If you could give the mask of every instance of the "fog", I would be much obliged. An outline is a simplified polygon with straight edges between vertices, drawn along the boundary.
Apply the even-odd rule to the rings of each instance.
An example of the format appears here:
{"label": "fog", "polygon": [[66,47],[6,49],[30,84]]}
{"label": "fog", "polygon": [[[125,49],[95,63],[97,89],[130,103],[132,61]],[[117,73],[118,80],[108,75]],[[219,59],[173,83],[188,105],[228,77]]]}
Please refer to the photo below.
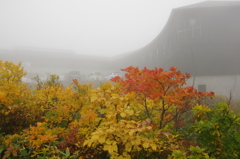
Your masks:
{"label": "fog", "polygon": [[72,79],[76,78],[82,83],[93,82],[99,84],[117,75],[123,76],[124,72],[120,70],[129,66],[137,66],[141,68],[146,67],[153,70],[157,66],[166,70],[175,65],[180,71],[190,73],[193,78],[188,81],[188,84],[204,91],[211,91],[228,96],[231,90],[235,90],[234,97],[240,98],[240,75],[240,30],[240,22],[239,18],[240,12],[240,1],[200,1],[196,0],[172,1],[160,1],[156,0],[144,1],[139,1],[135,0],[129,1],[113,1],[109,0],[95,1],[71,1],[55,0],[49,1],[43,0],[39,1],[29,0],[0,0],[0,60],[9,61],[16,63],[21,62],[28,74],[23,80],[28,83],[32,83],[31,77],[39,75],[41,79],[46,81],[50,74],[57,74],[65,84],[69,84]]}
{"label": "fog", "polygon": [[130,52],[145,46],[149,43],[159,34],[166,23],[173,8],[191,4],[203,1],[201,0],[183,0],[179,1],[167,0],[160,1],[156,0],[140,1],[142,0],[123,0],[119,1],[105,0],[98,1],[98,0],[89,1],[79,0],[72,0],[68,1],[64,0],[43,0],[39,1],[33,0],[0,0],[0,22],[1,26],[0,33],[0,48],[5,49],[11,49],[16,46],[25,47],[30,47],[67,50],[71,50],[78,54],[96,55],[109,57]]}

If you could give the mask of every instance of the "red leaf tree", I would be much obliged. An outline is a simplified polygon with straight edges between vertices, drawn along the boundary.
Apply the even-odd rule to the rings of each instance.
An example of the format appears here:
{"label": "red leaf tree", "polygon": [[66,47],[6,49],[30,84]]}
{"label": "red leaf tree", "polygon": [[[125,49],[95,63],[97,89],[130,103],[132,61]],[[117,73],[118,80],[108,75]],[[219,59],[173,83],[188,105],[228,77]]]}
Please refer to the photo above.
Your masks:
{"label": "red leaf tree", "polygon": [[[121,71],[126,71],[125,78],[115,77],[110,80],[114,82],[119,83],[122,89],[123,93],[136,92],[138,96],[137,98],[140,99],[146,111],[147,116],[151,119],[152,115],[150,111],[147,106],[146,102],[147,98],[157,101],[160,106],[159,113],[159,121],[158,126],[161,130],[169,121],[175,121],[175,126],[178,127],[180,119],[182,114],[190,110],[195,103],[200,103],[205,97],[214,96],[214,92],[199,92],[191,86],[187,86],[186,82],[191,76],[187,73],[183,73],[176,68],[178,67],[170,67],[169,71],[165,71],[161,68],[156,68],[152,70],[145,68],[141,70],[137,67],[129,66]],[[170,116],[168,110],[173,110]]]}

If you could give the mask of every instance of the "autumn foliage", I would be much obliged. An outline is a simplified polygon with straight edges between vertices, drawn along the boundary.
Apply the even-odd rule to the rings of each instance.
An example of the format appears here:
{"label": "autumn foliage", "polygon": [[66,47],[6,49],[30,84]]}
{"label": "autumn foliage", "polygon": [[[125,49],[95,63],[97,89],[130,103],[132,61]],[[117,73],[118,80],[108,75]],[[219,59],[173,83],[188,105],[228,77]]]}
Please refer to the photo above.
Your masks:
{"label": "autumn foliage", "polygon": [[[122,90],[126,93],[133,92],[137,93],[137,98],[139,102],[145,109],[148,118],[153,119],[155,114],[152,113],[157,106],[159,116],[155,117],[155,121],[158,125],[159,129],[162,129],[169,122],[173,120],[175,121],[175,125],[178,127],[180,116],[184,113],[190,110],[196,103],[200,103],[203,98],[209,96],[213,96],[213,92],[207,93],[199,92],[191,86],[186,86],[186,80],[190,78],[190,75],[187,73],[184,74],[179,71],[178,72],[176,67],[171,67],[169,71],[165,71],[161,68],[157,68],[153,70],[146,69],[145,67],[142,71],[138,69],[140,68],[131,66],[127,68],[122,70],[127,72],[125,76],[126,80],[121,79],[117,77],[111,80],[120,83]],[[148,104],[149,99],[154,102],[153,107]]]}
{"label": "autumn foliage", "polygon": [[[152,70],[146,68],[142,69],[132,66],[121,70],[126,72],[124,78],[116,77],[107,82],[103,83],[98,88],[92,88],[92,84],[80,84],[78,80],[73,80],[71,85],[67,87],[62,86],[57,75],[50,75],[48,82],[42,82],[38,77],[34,78],[37,82],[35,90],[27,90],[27,84],[23,83],[21,79],[26,73],[20,63],[16,64],[9,62],[0,62],[0,154],[0,158],[74,158],[84,159],[91,158],[111,159],[144,158],[222,158],[220,157],[228,158],[227,149],[232,153],[231,158],[239,158],[239,146],[233,146],[240,143],[239,138],[239,115],[235,115],[224,103],[219,105],[213,109],[201,104],[204,99],[214,97],[214,92],[199,92],[191,86],[187,86],[186,81],[190,78],[189,74],[180,72],[175,66],[166,71],[160,68],[156,68]],[[222,148],[223,144],[227,144],[227,136],[230,132],[233,135],[228,139],[234,141],[234,145]],[[218,118],[217,114],[222,114]],[[218,121],[218,125],[213,123]],[[211,143],[207,143],[208,138]]]}

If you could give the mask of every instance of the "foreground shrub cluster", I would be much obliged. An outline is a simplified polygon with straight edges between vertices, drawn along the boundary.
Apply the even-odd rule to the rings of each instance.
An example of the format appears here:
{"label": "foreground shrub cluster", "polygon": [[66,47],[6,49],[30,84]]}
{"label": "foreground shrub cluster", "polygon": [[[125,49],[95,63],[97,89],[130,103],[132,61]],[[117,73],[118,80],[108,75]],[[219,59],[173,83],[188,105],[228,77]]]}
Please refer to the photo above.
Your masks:
{"label": "foreground shrub cluster", "polygon": [[0,61],[0,158],[27,158],[52,158],[58,159],[62,158],[83,159],[93,158],[106,159],[131,159],[168,158],[172,159],[227,158],[239,158],[240,154],[240,133],[239,128],[240,120],[240,116],[231,111],[226,103],[220,103],[213,107],[209,107],[201,104],[203,100],[215,97],[213,92],[199,92],[192,87],[186,85],[186,80],[190,78],[189,74],[178,71],[176,67],[172,67],[168,72],[160,68],[156,68],[152,70],[145,68],[141,70],[137,67],[130,67],[123,69],[126,73],[124,78],[116,77],[96,88],[92,88],[91,84],[79,84],[77,80],[73,80],[71,85],[67,87],[63,87],[59,81],[57,75],[51,75],[47,82],[43,82],[37,77],[35,78],[37,82],[36,89],[32,90],[27,90],[27,85],[20,80],[26,73],[20,63],[16,64],[9,62],[4,62]]}

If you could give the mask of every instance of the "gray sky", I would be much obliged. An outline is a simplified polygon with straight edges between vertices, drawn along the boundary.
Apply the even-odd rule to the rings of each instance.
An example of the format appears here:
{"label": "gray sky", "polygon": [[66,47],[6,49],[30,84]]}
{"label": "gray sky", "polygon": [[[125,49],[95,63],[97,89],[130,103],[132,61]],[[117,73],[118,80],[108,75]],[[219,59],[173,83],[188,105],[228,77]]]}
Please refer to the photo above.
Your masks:
{"label": "gray sky", "polygon": [[0,0],[0,49],[12,49],[13,46],[23,46],[60,49],[72,50],[80,54],[110,56],[114,56],[135,50],[145,46],[155,38],[159,34],[166,23],[172,9],[175,8],[200,2],[204,0]]}

